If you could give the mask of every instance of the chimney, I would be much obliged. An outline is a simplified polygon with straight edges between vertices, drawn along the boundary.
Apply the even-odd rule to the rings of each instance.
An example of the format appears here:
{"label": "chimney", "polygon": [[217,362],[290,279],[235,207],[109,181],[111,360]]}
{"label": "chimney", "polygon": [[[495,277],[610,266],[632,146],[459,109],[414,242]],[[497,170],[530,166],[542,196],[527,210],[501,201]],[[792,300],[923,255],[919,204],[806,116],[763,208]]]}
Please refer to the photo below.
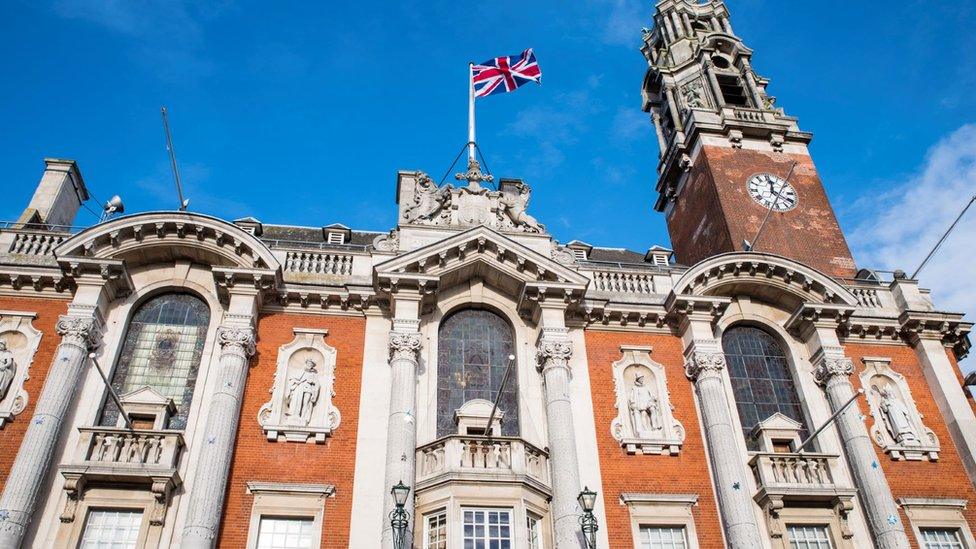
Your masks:
{"label": "chimney", "polygon": [[31,224],[42,224],[52,228],[56,226],[70,226],[74,221],[77,212],[82,203],[90,198],[75,160],[45,158],[46,167],[30,203],[18,219],[18,223]]}

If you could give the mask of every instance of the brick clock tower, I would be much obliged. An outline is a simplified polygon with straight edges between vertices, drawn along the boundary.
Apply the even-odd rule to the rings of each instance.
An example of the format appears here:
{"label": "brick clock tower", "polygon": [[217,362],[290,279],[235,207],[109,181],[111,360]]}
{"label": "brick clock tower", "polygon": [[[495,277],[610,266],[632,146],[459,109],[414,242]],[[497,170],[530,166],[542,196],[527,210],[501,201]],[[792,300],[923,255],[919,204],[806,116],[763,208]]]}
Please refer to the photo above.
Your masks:
{"label": "brick clock tower", "polygon": [[[665,0],[657,4],[654,29],[645,31],[642,50],[649,64],[642,91],[644,110],[652,113],[661,152],[655,209],[665,213],[672,243],[679,262],[690,265],[716,254],[744,250],[750,241],[753,251],[783,255],[836,277],[852,277],[856,271],[852,256],[807,149],[813,134],[800,130],[795,117],[787,116],[766,91],[768,80],[756,74],[751,65],[752,53],[734,33],[723,1]],[[765,218],[760,238],[754,239]]]}

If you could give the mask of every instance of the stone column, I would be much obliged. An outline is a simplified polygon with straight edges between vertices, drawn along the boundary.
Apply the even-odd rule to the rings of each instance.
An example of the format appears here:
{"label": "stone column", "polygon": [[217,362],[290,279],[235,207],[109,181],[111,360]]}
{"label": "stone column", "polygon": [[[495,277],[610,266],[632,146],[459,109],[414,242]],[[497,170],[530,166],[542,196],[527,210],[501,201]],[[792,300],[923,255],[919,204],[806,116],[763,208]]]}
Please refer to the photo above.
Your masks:
{"label": "stone column", "polygon": [[581,490],[579,468],[570,396],[570,382],[571,376],[569,361],[573,353],[572,343],[568,338],[568,329],[563,327],[543,328],[536,352],[537,361],[543,377],[549,447],[549,458],[553,496],[550,511],[553,518],[555,545],[556,549],[581,548],[581,533],[579,519],[581,511],[578,507],[577,498]]}
{"label": "stone column", "polygon": [[[860,500],[864,507],[868,523],[872,531],[876,547],[880,549],[908,549],[910,545],[898,513],[898,509],[875,451],[857,406],[853,404],[835,419],[847,460],[858,487]],[[854,370],[853,361],[842,354],[842,349],[838,347],[822,350],[818,358],[819,363],[814,372],[815,380],[824,388],[832,410],[836,411],[856,394],[848,377]]]}
{"label": "stone column", "polygon": [[742,71],[751,95],[755,104],[755,108],[760,109],[764,109],[763,100],[750,63],[748,59],[742,59]]}
{"label": "stone column", "polygon": [[706,59],[702,64],[705,74],[710,86],[717,105],[719,109],[723,108],[726,104],[718,81],[713,68],[711,61]]}
{"label": "stone column", "polygon": [[668,107],[677,132],[683,132],[684,129],[674,92],[674,87],[668,84],[665,88],[665,94],[668,101]]}
{"label": "stone column", "polygon": [[241,403],[247,374],[249,357],[255,352],[254,329],[248,324],[225,324],[218,329],[217,340],[220,347],[219,363],[216,371],[218,385],[215,393],[210,396],[210,406],[203,434],[195,437],[203,446],[195,464],[196,474],[190,488],[187,519],[183,529],[181,547],[185,549],[208,549],[213,547],[217,536],[239,421]]}
{"label": "stone column", "polygon": [[760,532],[749,491],[744,461],[738,451],[739,444],[737,438],[743,435],[734,427],[731,414],[731,404],[728,400],[722,373],[727,363],[716,340],[698,340],[693,343],[687,354],[686,375],[694,382],[708,449],[721,516],[725,530],[728,547],[743,549],[761,547]]}
{"label": "stone column", "polygon": [[55,328],[61,339],[31,420],[6,482],[0,502],[0,549],[16,549],[21,545],[36,506],[38,494],[50,469],[64,419],[73,404],[75,394],[82,381],[82,375],[88,354],[99,344],[101,334],[98,322],[93,315],[68,314],[60,317]]}
{"label": "stone column", "polygon": [[[415,318],[396,318],[389,336],[389,362],[391,370],[391,391],[387,433],[387,440],[382,533],[382,548],[393,549],[392,528],[389,515],[395,509],[395,502],[390,491],[392,487],[401,481],[410,487],[411,491],[405,507],[410,519],[406,535],[411,537],[416,518],[414,512],[416,468],[416,430],[415,411],[417,372],[422,339],[419,330],[419,320]],[[415,317],[415,310],[398,301],[397,313]]]}
{"label": "stone column", "polygon": [[661,115],[657,112],[652,113],[652,119],[655,127],[657,139],[659,144],[659,156],[663,157],[667,149],[667,142],[663,132],[663,129],[661,125]]}

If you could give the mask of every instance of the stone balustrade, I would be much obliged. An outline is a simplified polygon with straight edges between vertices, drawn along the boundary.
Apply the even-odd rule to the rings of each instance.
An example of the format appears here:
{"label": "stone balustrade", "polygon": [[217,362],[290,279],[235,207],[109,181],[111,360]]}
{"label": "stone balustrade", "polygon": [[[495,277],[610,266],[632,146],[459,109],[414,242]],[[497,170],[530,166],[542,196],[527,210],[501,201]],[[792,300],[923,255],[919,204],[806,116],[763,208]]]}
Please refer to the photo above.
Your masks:
{"label": "stone balustrade", "polygon": [[484,436],[462,435],[451,435],[419,447],[417,453],[418,484],[444,476],[482,480],[514,480],[527,477],[545,485],[549,486],[548,453],[519,438],[511,437],[494,437],[490,439]]}
{"label": "stone balustrade", "polygon": [[134,468],[176,469],[184,443],[182,435],[179,431],[161,430],[133,430],[111,427],[81,427],[78,454],[81,462],[91,466]]}
{"label": "stone balustrade", "polygon": [[824,454],[802,453],[758,453],[749,461],[760,490],[773,491],[787,490],[793,492],[831,490],[836,486],[832,472],[832,463],[838,456]]}
{"label": "stone balustrade", "polygon": [[31,262],[48,259],[53,261],[55,248],[71,236],[70,233],[28,229],[3,229],[0,235],[0,251],[26,258]]}
{"label": "stone balustrade", "polygon": [[353,255],[335,252],[319,251],[287,251],[282,269],[286,272],[315,275],[325,275],[348,276],[353,275]]}
{"label": "stone balustrade", "polygon": [[632,271],[592,271],[591,275],[592,281],[592,291],[642,295],[656,294],[655,287],[654,274],[650,272]]}

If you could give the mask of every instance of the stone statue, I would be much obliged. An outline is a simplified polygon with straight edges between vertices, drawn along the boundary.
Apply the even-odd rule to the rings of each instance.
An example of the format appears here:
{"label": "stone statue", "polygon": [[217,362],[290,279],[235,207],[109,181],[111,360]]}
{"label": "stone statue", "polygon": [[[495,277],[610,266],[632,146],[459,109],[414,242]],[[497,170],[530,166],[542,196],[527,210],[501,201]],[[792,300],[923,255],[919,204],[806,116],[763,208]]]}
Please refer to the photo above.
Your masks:
{"label": "stone statue", "polygon": [[538,222],[535,218],[527,213],[527,208],[531,193],[530,188],[524,183],[519,181],[514,185],[519,194],[507,193],[502,193],[498,200],[501,207],[501,214],[507,217],[516,228],[524,230],[528,232],[544,232],[544,226]]}
{"label": "stone statue", "polygon": [[413,204],[406,208],[404,212],[404,217],[406,222],[433,221],[450,203],[451,198],[450,185],[441,188],[436,185],[427,174],[420,174],[416,182]]}
{"label": "stone statue", "polygon": [[303,425],[309,425],[313,408],[318,399],[320,387],[317,378],[316,362],[311,359],[306,359],[304,369],[288,380],[288,392],[286,396],[286,413],[292,421],[299,422]]}
{"label": "stone statue", "polygon": [[684,103],[687,108],[698,108],[705,107],[704,98],[702,94],[702,86],[700,81],[696,80],[682,87],[682,92]]}
{"label": "stone statue", "polygon": [[635,378],[631,391],[629,403],[635,434],[639,437],[647,436],[650,432],[662,430],[660,402],[644,384],[644,376],[639,374]]}
{"label": "stone statue", "polygon": [[17,366],[13,354],[7,349],[7,345],[5,341],[0,341],[0,401],[6,397],[15,376]]}
{"label": "stone statue", "polygon": [[906,445],[919,445],[919,439],[912,421],[910,412],[905,404],[892,391],[890,387],[879,388],[873,385],[872,390],[878,394],[880,399],[879,406],[885,426],[896,443]]}

